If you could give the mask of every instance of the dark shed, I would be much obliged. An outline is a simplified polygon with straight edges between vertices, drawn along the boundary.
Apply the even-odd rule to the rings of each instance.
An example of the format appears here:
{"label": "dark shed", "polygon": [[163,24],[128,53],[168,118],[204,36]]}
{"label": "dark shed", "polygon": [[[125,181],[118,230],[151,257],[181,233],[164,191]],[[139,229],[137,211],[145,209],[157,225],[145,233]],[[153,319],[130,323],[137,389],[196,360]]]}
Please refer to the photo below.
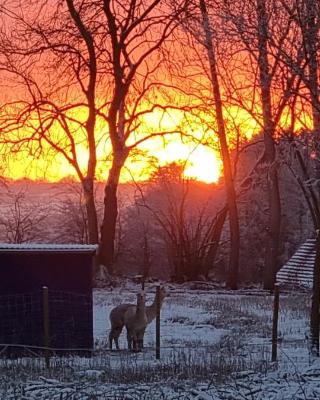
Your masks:
{"label": "dark shed", "polygon": [[89,349],[93,347],[92,275],[94,258],[97,246],[91,245],[20,244],[0,244],[0,344],[21,344],[35,346],[43,346],[43,286],[48,287],[49,299],[49,343],[50,347],[65,349]]}

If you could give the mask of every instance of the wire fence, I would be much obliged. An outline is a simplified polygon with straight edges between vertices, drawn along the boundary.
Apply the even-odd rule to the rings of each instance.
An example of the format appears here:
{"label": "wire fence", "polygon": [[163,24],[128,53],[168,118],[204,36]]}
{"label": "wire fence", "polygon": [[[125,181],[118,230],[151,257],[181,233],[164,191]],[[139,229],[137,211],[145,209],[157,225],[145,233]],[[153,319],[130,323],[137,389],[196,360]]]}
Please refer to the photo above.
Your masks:
{"label": "wire fence", "polygon": [[41,293],[39,292],[35,292],[31,293],[26,293],[11,295],[4,295],[0,296],[0,313],[1,317],[0,332],[0,342],[26,344],[43,344],[42,337],[42,317],[43,311]]}
{"label": "wire fence", "polygon": [[[163,310],[161,321],[161,360],[156,362],[156,345],[154,324],[146,331],[146,345],[140,353],[127,350],[108,350],[105,338],[107,324],[103,324],[103,330],[95,330],[95,335],[102,340],[86,347],[83,342],[80,347],[73,336],[81,336],[84,328],[81,324],[88,324],[92,335],[92,322],[90,315],[93,309],[92,298],[74,293],[49,290],[48,306],[49,316],[49,346],[44,346],[44,292],[0,296],[0,315],[6,324],[0,324],[0,371],[1,377],[0,398],[32,400],[36,399],[78,400],[107,399],[111,400],[188,399],[212,398],[201,391],[192,392],[196,382],[205,382],[209,388],[216,388],[223,381],[234,382],[236,390],[233,399],[249,399],[255,398],[258,379],[268,376],[276,377],[267,385],[273,388],[273,394],[287,384],[286,376],[293,372],[297,378],[311,363],[308,338],[302,338],[301,324],[303,319],[290,320],[290,331],[283,329],[283,324],[291,317],[280,312],[276,362],[272,362],[272,346],[270,318],[272,314],[272,298],[269,292],[265,301],[255,300],[254,312],[267,314],[268,326],[264,338],[250,337],[247,331],[241,338],[231,328],[229,334],[207,344],[204,339],[212,340],[210,336],[201,337],[200,329],[194,324],[194,331],[198,333],[198,342],[185,328],[186,321],[195,322],[178,311],[172,314],[169,303]],[[107,320],[107,310],[120,302],[135,301],[134,291],[115,292],[107,301],[104,295],[94,297],[95,310]],[[185,292],[173,293],[179,298],[174,300],[174,304],[186,305]],[[243,384],[246,389],[251,383],[254,389],[241,398],[238,387]],[[191,383],[189,396],[181,393],[182,381]],[[195,320],[210,323],[211,332],[215,331],[215,320],[207,317]],[[217,295],[232,297],[231,307],[240,301],[234,297],[234,292],[224,292]],[[174,325],[178,332],[185,331],[184,335],[169,335]],[[282,381],[278,384],[279,375],[266,374],[279,368]],[[243,326],[239,318],[238,322],[242,329],[246,329],[248,318]],[[305,384],[306,375],[301,375],[301,385]],[[243,302],[241,306],[244,311],[249,303]],[[90,310],[89,319],[81,316]],[[206,310],[210,314],[217,305]],[[165,393],[174,391],[171,397]],[[299,399],[305,398],[303,392]],[[197,299],[202,308],[201,299]],[[36,343],[29,340],[38,339]],[[286,338],[284,331],[289,333]],[[184,296],[181,302],[179,296]]]}
{"label": "wire fence", "polygon": [[[127,379],[147,380],[149,375],[153,380],[157,376],[164,378],[177,375],[182,379],[194,378],[198,377],[202,379],[213,375],[226,376],[231,373],[246,371],[253,371],[263,373],[280,368],[284,371],[300,370],[310,365],[312,361],[307,349],[308,342],[301,340],[299,342],[283,343],[278,347],[278,359],[276,363],[271,361],[271,343],[255,344],[246,344],[237,349],[220,348],[212,346],[182,346],[174,345],[161,347],[161,359],[155,363],[156,346],[147,347],[137,353],[125,350],[90,349],[67,349],[49,348],[50,354],[49,371],[58,371],[61,376],[66,378],[77,371],[103,371],[111,382],[124,383]],[[1,371],[25,368],[36,372],[48,370],[48,365],[44,356],[40,356],[46,348],[42,347],[23,345],[24,357],[14,358],[0,355],[0,367]],[[7,351],[18,346],[16,345],[7,345]],[[4,349],[6,344],[0,344]]]}
{"label": "wire fence", "polygon": [[[37,350],[45,350],[45,347],[58,348],[65,350],[71,348],[83,349],[87,350],[93,348],[93,340],[92,323],[93,319],[92,306],[92,297],[91,293],[87,295],[83,294],[67,292],[55,290],[49,290],[48,301],[49,316],[47,333],[49,341],[45,342],[45,316],[44,290],[38,290],[30,293],[23,293],[4,295],[0,296],[0,314],[1,318],[0,331],[0,354],[21,353],[23,349],[29,349],[28,353]],[[47,342],[50,346],[43,346]]]}
{"label": "wire fence", "polygon": [[[75,360],[70,360],[66,355],[76,355],[91,358],[90,365],[96,367],[108,367],[117,359],[118,363],[129,362],[151,361],[155,359],[157,350],[156,341],[144,348],[142,352],[138,353],[129,352],[128,350],[114,351],[108,349],[104,346],[94,346],[92,326],[93,320],[93,303],[91,294],[86,295],[49,289],[49,340],[45,342],[44,331],[44,311],[43,290],[27,293],[0,296],[0,313],[1,317],[0,332],[0,357],[5,358],[25,356],[40,357],[44,356],[50,359],[50,366],[58,365],[62,363],[74,365]],[[220,343],[216,344],[201,344],[190,341],[186,343],[169,343],[170,336],[161,333],[161,358],[165,363],[167,359],[173,362],[189,358],[190,362],[196,358],[213,365],[221,365],[228,357],[236,364],[246,366],[259,363],[269,363],[271,359],[272,343],[271,338],[255,343],[244,343],[238,344],[225,342],[222,348]],[[289,339],[283,338],[277,344],[279,351],[278,361],[290,363],[293,358],[295,363],[301,356],[301,348],[304,353],[304,360],[308,361],[309,343],[308,339]],[[294,355],[294,349],[299,349],[300,354]],[[133,292],[127,292],[126,296],[133,296]],[[290,353],[290,357],[286,356]]]}

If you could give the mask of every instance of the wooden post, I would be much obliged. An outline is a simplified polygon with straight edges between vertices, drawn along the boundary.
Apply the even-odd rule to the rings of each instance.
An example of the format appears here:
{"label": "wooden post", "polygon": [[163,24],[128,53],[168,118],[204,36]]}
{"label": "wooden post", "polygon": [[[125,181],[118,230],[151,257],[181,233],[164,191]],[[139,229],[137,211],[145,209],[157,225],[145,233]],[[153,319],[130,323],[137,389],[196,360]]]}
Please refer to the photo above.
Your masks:
{"label": "wooden post", "polygon": [[49,346],[49,302],[48,287],[44,286],[43,289],[43,339],[44,347],[46,348],[44,353],[45,355],[45,360],[46,366],[49,370],[50,366],[50,356],[48,348]]}
{"label": "wooden post", "polygon": [[272,361],[277,361],[277,352],[278,332],[278,326],[279,306],[279,285],[276,283],[274,286],[274,293],[273,314],[272,335]]}
{"label": "wooden post", "polygon": [[160,358],[160,312],[161,308],[160,301],[160,286],[159,284],[156,288],[156,359],[159,360]]}

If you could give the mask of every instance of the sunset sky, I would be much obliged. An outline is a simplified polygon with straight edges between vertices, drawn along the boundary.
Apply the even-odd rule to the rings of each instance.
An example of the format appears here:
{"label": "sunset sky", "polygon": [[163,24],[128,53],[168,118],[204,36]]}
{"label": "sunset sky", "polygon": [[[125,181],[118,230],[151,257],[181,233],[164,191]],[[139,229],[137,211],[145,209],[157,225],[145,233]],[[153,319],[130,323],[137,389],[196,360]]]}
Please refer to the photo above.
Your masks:
{"label": "sunset sky", "polygon": [[[154,165],[160,166],[175,161],[186,162],[185,176],[209,183],[217,182],[222,173],[222,162],[220,156],[217,134],[213,131],[205,134],[200,124],[198,132],[193,132],[194,137],[203,138],[210,136],[211,147],[204,144],[187,141],[182,141],[179,135],[169,135],[164,142],[162,138],[150,139],[138,147],[143,151],[143,155],[134,156],[129,158],[121,175],[121,182],[147,179],[153,170],[148,160],[151,156]],[[4,171],[4,175],[12,179],[28,178],[34,180],[40,179],[55,182],[70,177],[77,179],[74,169],[63,156],[46,152],[35,158],[25,150],[23,152],[11,155],[7,160],[7,167]],[[243,112],[238,111],[233,117],[243,132],[243,136],[250,140],[255,134],[259,133],[260,128],[256,121]],[[110,160],[105,160],[105,155],[111,152],[103,145],[98,148],[98,163],[96,176],[97,180],[104,181],[107,177],[108,170],[110,166]],[[88,152],[85,146],[78,144],[77,149],[78,160],[81,167],[85,170],[88,158]],[[153,120],[146,121],[146,129],[148,129],[148,123],[153,126],[161,125],[162,122]],[[170,124],[166,124],[165,129],[173,129],[176,120],[172,117]],[[285,117],[282,123],[286,124]],[[229,135],[234,133],[230,130]]]}
{"label": "sunset sky", "polygon": [[[187,160],[185,176],[199,180],[208,183],[216,182],[221,174],[221,161],[218,152],[212,150],[202,145],[185,145],[180,143],[178,139],[172,141],[163,147],[158,143],[144,146],[149,149],[150,153],[158,158],[159,162],[159,166],[175,161],[179,161],[183,162]],[[56,156],[54,160],[44,159],[34,160],[31,156],[27,156],[22,159],[17,159],[11,158],[8,165],[8,169],[4,175],[13,179],[21,179],[26,177],[33,180],[41,179],[39,180],[58,181],[67,177],[71,177],[76,178],[73,167],[62,157]],[[133,176],[136,180],[143,179],[147,179],[149,175],[146,170],[148,166],[147,162],[141,158],[137,160],[129,160],[121,176],[121,182],[131,181]],[[106,179],[107,172],[103,166],[103,161],[98,166],[97,180],[102,180]],[[87,156],[85,151],[80,152],[80,164],[86,164]]]}
{"label": "sunset sky", "polygon": [[[121,182],[126,182],[133,179],[138,180],[147,180],[154,167],[161,166],[174,161],[185,163],[185,176],[191,178],[208,183],[217,182],[222,173],[222,162],[220,156],[218,137],[215,131],[203,132],[203,126],[198,122],[194,122],[191,133],[198,141],[183,140],[179,134],[171,134],[163,138],[154,138],[143,143],[138,147],[144,153],[131,156],[125,165],[121,175]],[[57,155],[48,149],[36,158],[26,151],[12,155],[8,158],[8,163],[4,175],[14,179],[21,179],[26,177],[33,180],[46,180],[54,182],[71,177],[77,179],[74,169],[62,155]],[[152,131],[156,126],[160,130],[173,130],[180,123],[181,115],[173,111],[171,115],[164,117],[158,114],[146,116],[144,129]],[[110,165],[110,159],[105,160],[106,154],[110,154],[110,145],[102,141],[97,149],[98,161],[96,176],[97,180],[106,180]],[[255,120],[238,111],[233,117],[247,139],[251,139],[253,135],[259,133],[259,127]],[[88,152],[86,146],[80,143],[77,146],[77,154],[80,167],[85,171],[88,159]],[[210,145],[199,143],[209,140]],[[152,164],[148,161],[151,156]],[[108,129],[105,127],[100,130]]]}
{"label": "sunset sky", "polygon": [[[135,155],[128,159],[122,171],[120,181],[125,182],[132,179],[147,179],[151,171],[148,165],[148,158],[153,157],[160,166],[175,161],[186,161],[185,175],[208,183],[217,181],[222,172],[221,162],[213,109],[211,84],[205,59],[206,55],[204,50],[195,39],[182,37],[181,43],[169,42],[164,47],[175,64],[172,68],[177,77],[171,78],[166,65],[158,60],[156,52],[143,63],[127,97],[129,114],[135,106],[136,98],[140,101],[137,111],[150,107],[153,102],[162,104],[175,103],[175,107],[195,101],[201,107],[207,109],[195,118],[189,116],[182,128],[187,135],[196,137],[198,141],[182,140],[179,134],[168,136],[165,141],[158,139],[149,140],[138,147],[145,154]],[[253,56],[241,51],[234,52],[230,43],[230,53],[226,59],[221,58],[221,67],[225,68],[226,74],[221,76],[221,90],[223,99],[232,99],[230,103],[224,102],[224,114],[227,134],[231,150],[233,150],[236,133],[240,133],[241,139],[250,140],[253,136],[261,131],[260,91],[254,90],[256,69]],[[31,88],[32,95],[47,98],[59,105],[86,102],[82,85],[87,85],[87,63],[83,61],[83,78],[81,85],[72,73],[75,64],[72,54],[60,60],[56,53],[51,50],[33,55],[25,61],[25,76],[32,81]],[[4,175],[14,179],[25,178],[58,181],[66,177],[76,177],[75,170],[65,158],[50,151],[41,142],[42,153],[29,146],[21,151],[15,151],[11,157],[6,159]],[[140,132],[131,132],[131,136],[147,135],[156,130],[175,130],[181,122],[181,116],[178,112],[170,110],[163,114],[154,111],[145,115],[139,123]],[[110,164],[110,144],[106,127],[97,123],[96,130],[97,155],[98,161],[95,179],[106,180]],[[84,175],[87,167],[88,151],[83,127],[85,112],[81,105],[75,105],[73,111],[78,127],[70,126],[75,136],[77,160]],[[2,78],[6,82],[1,102],[16,100],[22,102],[30,95],[22,78],[8,74]],[[145,38],[153,39],[160,33],[156,29],[141,39],[133,33],[134,41],[129,42],[127,51],[135,62],[149,45]],[[15,34],[13,26],[22,22],[16,19],[16,14],[6,13],[2,21],[8,31],[9,37],[24,49],[32,50],[33,42],[21,41],[19,33]],[[101,73],[101,77],[97,84],[97,101],[108,103],[112,92],[113,79],[110,74]],[[43,9],[39,9],[39,20],[45,30],[47,22],[64,29],[64,20],[51,20],[49,15],[55,4],[48,2]],[[53,141],[67,148],[69,144],[61,127],[52,125],[50,134]],[[36,119],[33,114],[28,121],[28,127],[20,126],[18,136],[23,136],[26,131],[38,128]],[[98,66],[103,72],[107,57],[99,55]],[[275,107],[277,101],[276,96],[277,90],[281,94],[281,88],[273,88],[273,98]],[[23,16],[31,21],[27,26],[32,26],[34,12]],[[19,4],[13,13],[23,13],[24,4]],[[146,91],[140,100],[140,93],[150,84],[152,89]],[[88,56],[85,47],[80,46],[84,59]],[[73,32],[69,26],[70,44],[74,39]],[[110,45],[107,41],[103,45],[106,53]],[[238,101],[243,102],[242,107],[231,104]],[[39,39],[36,33],[33,40],[36,45]],[[61,36],[57,35],[54,40],[61,43]],[[287,125],[284,115],[281,125]],[[159,10],[155,10],[154,17],[158,17]],[[245,108],[256,114],[254,118]],[[46,118],[48,114],[46,109],[42,118]],[[69,21],[70,17],[67,11],[65,18]],[[191,100],[185,101],[189,92]],[[129,64],[123,70],[130,70]],[[107,115],[107,105],[103,111]],[[32,7],[39,7],[35,2]],[[19,65],[20,59],[14,60]],[[159,9],[165,13],[169,10]],[[209,140],[210,146],[204,144]]]}

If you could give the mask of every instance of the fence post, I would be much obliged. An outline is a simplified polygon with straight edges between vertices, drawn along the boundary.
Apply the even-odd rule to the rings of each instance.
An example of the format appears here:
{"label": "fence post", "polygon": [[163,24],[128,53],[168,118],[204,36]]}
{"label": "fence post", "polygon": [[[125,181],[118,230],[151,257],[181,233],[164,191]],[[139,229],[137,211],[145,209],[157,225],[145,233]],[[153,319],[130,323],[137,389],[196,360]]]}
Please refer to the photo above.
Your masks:
{"label": "fence post", "polygon": [[44,347],[46,348],[44,353],[45,355],[45,359],[46,367],[50,369],[50,356],[48,348],[49,346],[49,302],[48,287],[44,286],[43,289],[43,339]]}
{"label": "fence post", "polygon": [[159,360],[160,360],[160,312],[161,308],[160,301],[160,286],[159,284],[156,288],[156,359]]}
{"label": "fence post", "polygon": [[273,314],[272,335],[272,361],[277,361],[277,352],[278,332],[278,326],[279,306],[279,284],[276,283],[274,286],[274,293]]}

